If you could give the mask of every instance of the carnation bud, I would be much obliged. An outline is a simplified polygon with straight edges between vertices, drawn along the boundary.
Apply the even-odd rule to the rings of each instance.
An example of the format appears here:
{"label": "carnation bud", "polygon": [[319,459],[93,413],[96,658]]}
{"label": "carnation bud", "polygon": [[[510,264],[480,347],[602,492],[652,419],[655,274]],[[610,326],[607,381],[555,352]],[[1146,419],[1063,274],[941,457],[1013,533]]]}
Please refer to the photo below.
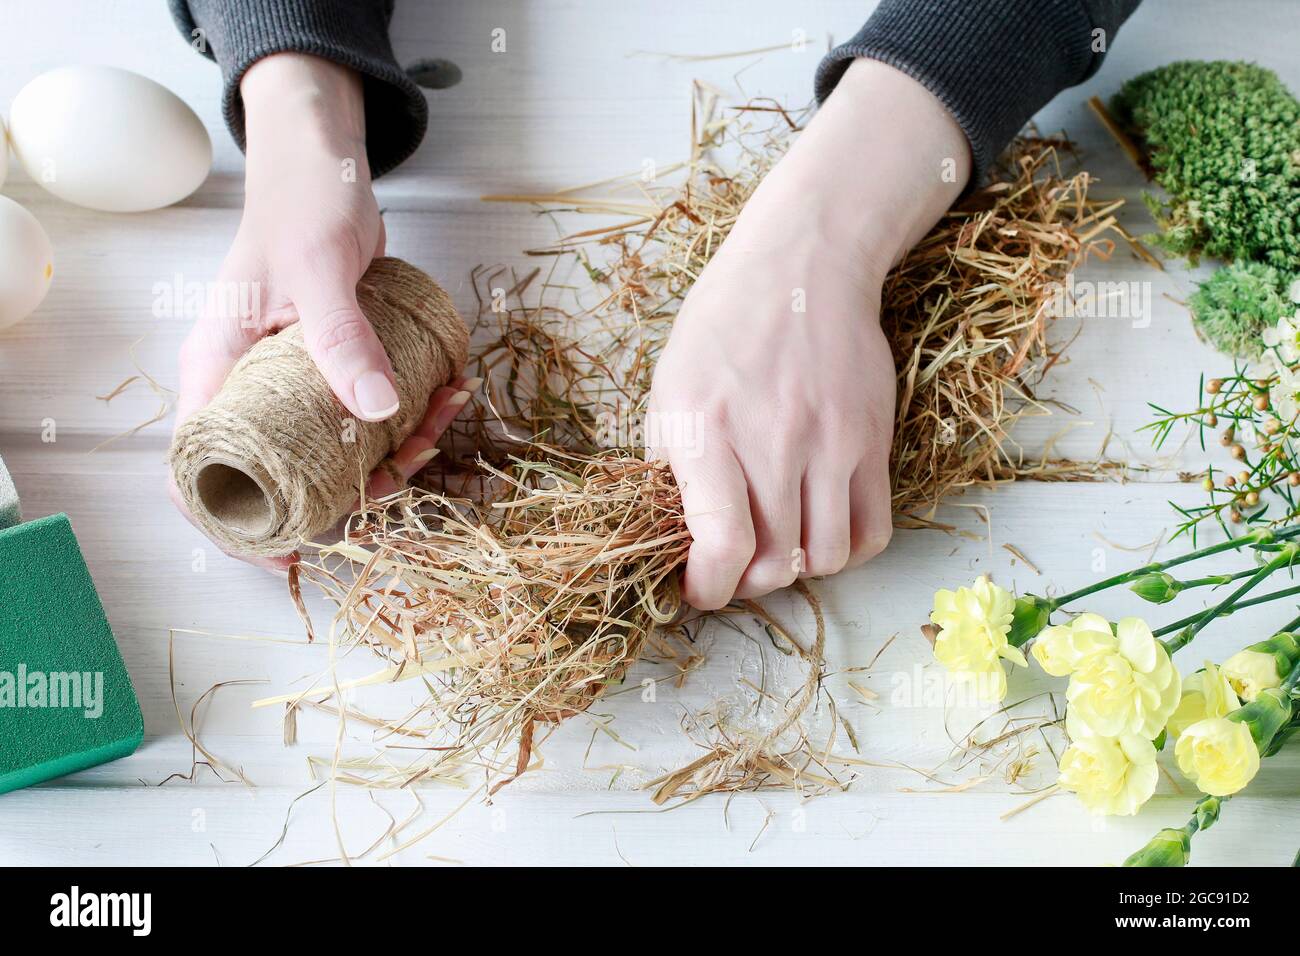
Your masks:
{"label": "carnation bud", "polygon": [[1191,836],[1187,830],[1169,828],[1160,831],[1147,845],[1127,858],[1123,865],[1127,867],[1185,867],[1190,860]]}
{"label": "carnation bud", "polygon": [[1166,572],[1153,572],[1141,576],[1132,582],[1130,589],[1144,600],[1156,604],[1163,604],[1173,600],[1182,591],[1182,584]]}
{"label": "carnation bud", "polygon": [[1277,665],[1279,676],[1285,678],[1300,662],[1300,640],[1292,632],[1282,631],[1263,641],[1251,646],[1247,649],[1272,654]]}
{"label": "carnation bud", "polygon": [[1223,671],[1239,696],[1245,701],[1253,700],[1259,691],[1280,685],[1285,677],[1300,663],[1300,642],[1293,633],[1283,631],[1276,634],[1266,640],[1251,645],[1233,655],[1224,662]]}
{"label": "carnation bud", "polygon": [[1195,808],[1195,815],[1198,830],[1206,830],[1218,821],[1223,801],[1222,797],[1206,795],[1198,802]]}
{"label": "carnation bud", "polygon": [[1046,600],[1032,595],[1026,595],[1017,599],[1015,603],[1011,628],[1007,636],[1008,643],[1015,647],[1020,647],[1034,637],[1048,625],[1052,608]]}
{"label": "carnation bud", "polygon": [[1290,695],[1279,688],[1272,688],[1260,692],[1256,698],[1235,711],[1227,715],[1227,720],[1244,723],[1249,727],[1252,737],[1261,753],[1265,753],[1279,731],[1291,718],[1293,710]]}

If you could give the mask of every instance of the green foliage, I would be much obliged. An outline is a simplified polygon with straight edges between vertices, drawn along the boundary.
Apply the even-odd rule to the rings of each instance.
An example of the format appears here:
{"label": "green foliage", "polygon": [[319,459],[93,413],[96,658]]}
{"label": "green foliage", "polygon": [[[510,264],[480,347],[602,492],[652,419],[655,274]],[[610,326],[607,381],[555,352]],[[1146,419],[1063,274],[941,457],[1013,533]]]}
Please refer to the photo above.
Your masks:
{"label": "green foliage", "polygon": [[1148,197],[1148,203],[1163,231],[1158,242],[1171,252],[1195,260],[1201,253],[1229,260],[1256,259],[1290,272],[1300,266],[1300,104],[1272,72],[1252,64],[1223,61],[1182,61],[1143,74],[1125,83],[1111,104],[1117,120],[1137,135],[1148,151],[1157,182],[1170,194],[1167,202]]}
{"label": "green foliage", "polygon": [[1209,342],[1228,355],[1257,359],[1263,352],[1262,332],[1266,329],[1273,328],[1281,318],[1292,314],[1296,307],[1289,299],[1289,288],[1294,277],[1271,266],[1251,261],[1236,261],[1218,270],[1191,296],[1189,304],[1196,327]]}

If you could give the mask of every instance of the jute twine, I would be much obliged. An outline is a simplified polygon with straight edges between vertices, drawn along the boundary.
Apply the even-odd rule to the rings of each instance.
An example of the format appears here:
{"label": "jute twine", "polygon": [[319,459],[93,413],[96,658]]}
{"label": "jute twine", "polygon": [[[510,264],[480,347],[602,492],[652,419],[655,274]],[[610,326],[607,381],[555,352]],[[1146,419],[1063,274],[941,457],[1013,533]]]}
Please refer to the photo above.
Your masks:
{"label": "jute twine", "polygon": [[375,259],[357,286],[357,300],[392,360],[400,402],[399,411],[385,422],[373,423],[355,419],[338,401],[306,351],[301,326],[296,324],[255,344],[237,364],[213,401],[177,428],[170,453],[175,482],[196,522],[212,539],[231,552],[256,556],[282,556],[333,527],[357,499],[361,480],[398,448],[424,417],[430,393],[462,368],[468,357],[468,330],[445,291],[419,269],[395,257]]}

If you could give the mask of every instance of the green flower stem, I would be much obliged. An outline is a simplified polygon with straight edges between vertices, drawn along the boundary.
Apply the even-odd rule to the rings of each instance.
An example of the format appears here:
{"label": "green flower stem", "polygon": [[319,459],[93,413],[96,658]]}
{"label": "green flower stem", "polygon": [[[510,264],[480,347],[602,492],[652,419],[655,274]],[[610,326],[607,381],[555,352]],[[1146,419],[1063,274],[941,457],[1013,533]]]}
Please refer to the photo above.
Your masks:
{"label": "green flower stem", "polygon": [[1182,590],[1205,586],[1221,586],[1255,573],[1256,568],[1249,568],[1232,574],[1212,575],[1196,579],[1192,579],[1179,582]]}
{"label": "green flower stem", "polygon": [[[1239,610],[1300,594],[1300,585],[1296,585],[1234,604],[1222,612],[1218,617],[1225,617]],[[1203,610],[1162,627],[1153,632],[1154,636],[1159,637],[1178,631],[1193,623],[1210,610]],[[1290,631],[1300,627],[1300,620],[1288,626],[1281,629]]]}
{"label": "green flower stem", "polygon": [[1293,563],[1300,550],[1300,546],[1289,544],[1272,559],[1260,568],[1240,586],[1217,605],[1205,612],[1171,640],[1164,642],[1167,649],[1171,654],[1192,641],[1203,628],[1233,606],[1239,599],[1275,571]]}
{"label": "green flower stem", "polygon": [[1285,541],[1300,535],[1300,524],[1274,530],[1260,529],[1215,545],[1208,546],[1162,562],[1152,563],[1111,577],[1056,598],[1045,599],[1050,610],[1054,610],[1078,599],[1131,581],[1142,575],[1166,570],[1172,567],[1225,551],[1238,549],[1242,547]]}

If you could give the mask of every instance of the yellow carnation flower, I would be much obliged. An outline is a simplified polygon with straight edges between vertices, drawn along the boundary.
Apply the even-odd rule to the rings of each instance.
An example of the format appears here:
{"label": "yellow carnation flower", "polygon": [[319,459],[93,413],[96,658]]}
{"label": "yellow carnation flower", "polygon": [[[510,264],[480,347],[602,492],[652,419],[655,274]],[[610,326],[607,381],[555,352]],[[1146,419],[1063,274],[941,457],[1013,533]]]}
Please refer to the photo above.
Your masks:
{"label": "yellow carnation flower", "polygon": [[1093,613],[1086,613],[1078,616],[1066,624],[1046,628],[1034,642],[1031,653],[1046,673],[1053,676],[1062,677],[1073,673],[1085,659],[1100,651],[1114,649],[1118,642],[1111,630],[1110,624],[1103,616]]}
{"label": "yellow carnation flower", "polygon": [[1134,734],[1149,740],[1157,737],[1178,705],[1181,694],[1181,679],[1166,650],[1142,619],[1131,617],[1120,620],[1116,627],[1117,640],[1114,647],[1100,650],[1082,659],[1074,671],[1066,693],[1069,708],[1075,719],[1086,725],[1095,736],[1116,737]]}
{"label": "yellow carnation flower", "polygon": [[1181,735],[1188,726],[1209,717],[1223,717],[1239,708],[1241,703],[1233,687],[1221,669],[1207,661],[1204,670],[1184,679],[1181,700],[1167,724],[1168,731],[1175,736]]}
{"label": "yellow carnation flower", "polygon": [[1092,736],[1073,741],[1063,754],[1060,763],[1060,783],[1063,788],[1073,791],[1088,810],[1093,814],[1126,816],[1135,814],[1154,792],[1158,777],[1155,748],[1150,740],[1134,735],[1127,735],[1118,739]]}
{"label": "yellow carnation flower", "polygon": [[934,648],[935,658],[957,679],[973,681],[981,698],[987,700],[1001,700],[1006,694],[1006,677],[1000,662],[1004,658],[1022,666],[1027,663],[1021,651],[1008,643],[1007,635],[1011,628],[1015,600],[1009,592],[981,576],[971,587],[936,591],[930,621],[939,629]]}
{"label": "yellow carnation flower", "polygon": [[1175,750],[1179,768],[1202,792],[1216,796],[1227,796],[1244,788],[1257,773],[1260,765],[1259,751],[1247,723],[1212,716],[1187,727],[1179,738]]}
{"label": "yellow carnation flower", "polygon": [[1282,680],[1276,660],[1272,654],[1247,648],[1228,658],[1223,664],[1221,670],[1239,697],[1244,701],[1254,701],[1261,691],[1280,686]]}

